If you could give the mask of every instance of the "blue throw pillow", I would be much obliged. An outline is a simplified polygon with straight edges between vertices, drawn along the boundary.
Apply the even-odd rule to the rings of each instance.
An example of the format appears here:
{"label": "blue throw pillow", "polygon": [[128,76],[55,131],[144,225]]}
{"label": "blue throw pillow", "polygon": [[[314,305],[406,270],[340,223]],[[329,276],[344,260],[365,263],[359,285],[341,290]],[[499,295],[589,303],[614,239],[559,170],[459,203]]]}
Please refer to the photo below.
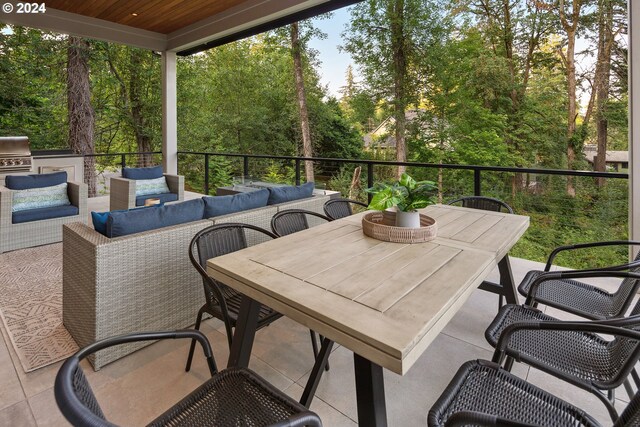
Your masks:
{"label": "blue throw pillow", "polygon": [[134,180],[142,180],[155,179],[163,177],[163,171],[162,166],[153,166],[155,167],[135,168],[123,168],[121,177]]}
{"label": "blue throw pillow", "polygon": [[174,225],[203,219],[204,209],[204,203],[202,199],[194,199],[185,202],[163,206],[158,208],[140,209],[134,209],[123,212],[111,212],[107,220],[106,229],[106,237],[117,237]]}
{"label": "blue throw pillow", "polygon": [[228,214],[257,208],[266,206],[269,195],[268,189],[260,189],[260,190],[232,195],[211,197],[212,196],[203,196],[205,207],[204,218],[208,218]]}
{"label": "blue throw pillow", "polygon": [[106,236],[106,232],[107,222],[110,212],[96,212],[92,211],[91,214],[93,224],[95,231],[96,231]]}
{"label": "blue throw pillow", "polygon": [[22,175],[9,175],[5,177],[5,187],[12,190],[22,190],[36,188],[49,187],[61,184],[67,182],[67,171],[62,171],[46,174]]}
{"label": "blue throw pillow", "polygon": [[314,182],[308,182],[302,185],[296,186],[272,187],[268,188],[269,193],[268,205],[272,205],[291,201],[311,197],[315,186]]}
{"label": "blue throw pillow", "polygon": [[[116,212],[127,212],[130,210],[126,209],[124,210],[120,210],[103,212],[99,212],[91,211],[92,222],[95,230],[96,231],[106,236],[107,234],[107,225],[108,219],[111,213]],[[164,203],[160,203],[156,205],[140,207],[134,209],[143,209],[160,207],[164,205]]]}

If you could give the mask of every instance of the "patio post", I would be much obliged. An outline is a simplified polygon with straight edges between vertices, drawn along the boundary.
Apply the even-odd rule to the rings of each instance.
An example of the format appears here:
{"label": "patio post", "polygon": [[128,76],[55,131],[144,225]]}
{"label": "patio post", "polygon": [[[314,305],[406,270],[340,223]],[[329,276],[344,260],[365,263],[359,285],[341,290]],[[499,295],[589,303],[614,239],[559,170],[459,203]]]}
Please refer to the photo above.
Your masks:
{"label": "patio post", "polygon": [[176,62],[176,52],[164,51],[162,53],[162,131],[163,141],[162,145],[163,161],[163,168],[165,173],[173,174],[177,174],[177,95]]}
{"label": "patio post", "polygon": [[[629,176],[629,235],[632,240],[640,240],[640,6],[636,1],[628,0],[628,11],[629,17],[628,21],[629,41],[628,57],[629,71]],[[633,250],[631,256],[635,256],[637,250]],[[637,123],[639,129],[635,129]]]}

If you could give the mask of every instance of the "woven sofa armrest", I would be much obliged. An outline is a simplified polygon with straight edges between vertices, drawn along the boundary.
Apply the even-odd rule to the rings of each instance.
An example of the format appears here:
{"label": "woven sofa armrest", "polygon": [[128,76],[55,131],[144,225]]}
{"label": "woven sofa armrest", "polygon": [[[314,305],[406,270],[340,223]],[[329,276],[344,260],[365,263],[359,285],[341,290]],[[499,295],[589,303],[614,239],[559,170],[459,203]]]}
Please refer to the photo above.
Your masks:
{"label": "woven sofa armrest", "polygon": [[118,177],[112,177],[110,180],[110,210],[123,210],[135,208],[136,191],[135,180]]}
{"label": "woven sofa armrest", "polygon": [[13,191],[3,186],[0,186],[0,229],[11,225],[12,221],[12,201]]}
{"label": "woven sofa armrest", "polygon": [[184,200],[184,176],[168,174],[164,174],[165,179],[171,193],[174,193],[178,195],[178,200],[180,201]]}
{"label": "woven sofa armrest", "polygon": [[83,242],[83,249],[88,249],[92,253],[91,248],[100,245],[108,244],[112,239],[109,238],[94,230],[94,228],[84,223],[79,222],[75,222],[63,225],[63,242],[68,241],[67,235],[68,233],[69,237],[73,236],[75,240]]}

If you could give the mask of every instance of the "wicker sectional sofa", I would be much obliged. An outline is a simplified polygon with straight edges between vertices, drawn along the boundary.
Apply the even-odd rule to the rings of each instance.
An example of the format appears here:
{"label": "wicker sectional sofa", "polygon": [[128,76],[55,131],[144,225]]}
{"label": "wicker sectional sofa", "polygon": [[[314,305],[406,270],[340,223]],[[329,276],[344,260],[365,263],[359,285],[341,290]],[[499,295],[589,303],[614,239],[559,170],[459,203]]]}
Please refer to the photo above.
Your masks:
{"label": "wicker sectional sofa", "polygon": [[[188,327],[193,324],[197,312],[204,300],[201,279],[188,259],[188,243],[199,230],[216,223],[233,222],[251,223],[269,230],[271,217],[280,210],[293,208],[306,209],[321,213],[324,204],[330,196],[316,196],[309,198],[211,218],[114,238],[106,237],[85,224],[79,223],[65,224],[63,232],[63,322],[80,347],[104,338],[136,331],[170,330]],[[96,370],[150,343],[136,343],[109,348],[96,353],[90,360]]]}

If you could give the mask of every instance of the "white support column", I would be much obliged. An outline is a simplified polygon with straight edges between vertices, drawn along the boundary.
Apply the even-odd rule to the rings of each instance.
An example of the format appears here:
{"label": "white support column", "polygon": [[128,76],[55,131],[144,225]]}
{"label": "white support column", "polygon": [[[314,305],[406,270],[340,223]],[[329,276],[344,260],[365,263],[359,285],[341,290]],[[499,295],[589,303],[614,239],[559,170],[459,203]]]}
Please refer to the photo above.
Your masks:
{"label": "white support column", "polygon": [[162,147],[163,157],[163,168],[165,173],[173,174],[177,174],[177,88],[176,67],[177,61],[175,52],[164,51],[162,54],[162,125],[163,143]]}
{"label": "white support column", "polygon": [[[634,0],[628,0],[628,7],[629,21],[628,19],[629,39],[628,59],[629,69],[629,178],[629,235],[632,240],[640,240],[640,4]],[[631,254],[635,255],[636,249]]]}

